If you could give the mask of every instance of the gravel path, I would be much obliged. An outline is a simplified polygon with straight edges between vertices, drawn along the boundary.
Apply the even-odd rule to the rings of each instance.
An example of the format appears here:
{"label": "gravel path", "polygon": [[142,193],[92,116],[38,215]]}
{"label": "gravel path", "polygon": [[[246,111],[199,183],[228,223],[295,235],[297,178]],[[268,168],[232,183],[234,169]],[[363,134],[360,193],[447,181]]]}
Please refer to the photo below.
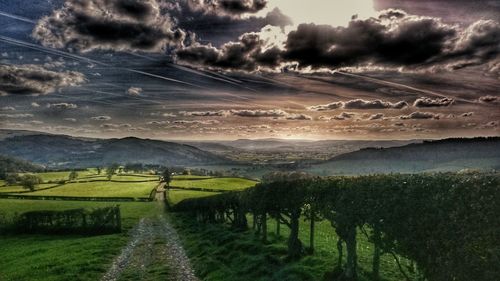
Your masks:
{"label": "gravel path", "polygon": [[[154,264],[160,264],[167,268],[168,276],[166,280],[179,281],[199,281],[192,268],[189,260],[183,248],[176,230],[172,227],[167,218],[163,214],[153,218],[143,218],[130,233],[130,238],[129,242],[122,250],[120,254],[116,258],[106,274],[102,277],[101,281],[112,281],[119,280],[122,274],[130,274],[131,271],[140,279],[148,274],[148,267]],[[157,191],[156,199],[163,207],[164,199],[163,185],[160,185]]]}

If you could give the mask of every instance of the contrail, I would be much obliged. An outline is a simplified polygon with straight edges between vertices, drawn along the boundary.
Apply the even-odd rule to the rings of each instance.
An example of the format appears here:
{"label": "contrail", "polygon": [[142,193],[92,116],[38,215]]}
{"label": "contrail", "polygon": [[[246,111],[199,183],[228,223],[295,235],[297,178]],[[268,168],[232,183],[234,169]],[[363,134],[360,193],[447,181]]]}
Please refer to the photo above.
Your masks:
{"label": "contrail", "polygon": [[[213,72],[204,70],[205,71],[201,71],[172,63],[168,63],[170,66],[180,70],[198,75],[204,77],[230,84],[236,86],[255,92],[257,92],[256,90],[246,86],[242,85],[242,82]],[[147,56],[130,52],[125,52],[128,54],[137,57],[156,62],[157,60]],[[210,75],[203,72],[205,72],[212,74]]]}
{"label": "contrail", "polygon": [[36,24],[36,21],[28,18],[11,14],[0,11],[0,16],[4,16],[10,18],[25,22],[29,23]]}
{"label": "contrail", "polygon": [[[402,88],[415,91],[418,92],[443,98],[447,98],[447,96],[436,92],[424,89],[422,89],[407,85],[375,78],[365,76],[356,74],[338,71],[334,72],[336,73],[347,76],[359,78],[380,84],[385,85],[393,86],[395,87]],[[470,101],[465,99],[459,98],[454,97],[454,99],[467,103],[474,103]]]}
{"label": "contrail", "polygon": [[92,89],[90,88],[80,87],[79,89],[83,90],[84,91],[91,92],[108,95],[110,96],[123,97],[127,97],[129,98],[143,101],[156,104],[160,104],[163,105],[163,103],[161,102],[156,101],[142,98],[134,96],[130,96],[130,95],[125,96],[122,94],[113,93],[109,92]]}
{"label": "contrail", "polygon": [[50,96],[63,97],[67,99],[69,98],[71,99],[82,100],[86,102],[92,103],[96,103],[103,104],[107,106],[118,106],[116,105],[118,104],[109,102],[94,100],[88,100],[90,99],[75,96],[71,96],[59,94],[52,93]]}
{"label": "contrail", "polygon": [[166,81],[173,82],[190,86],[203,89],[209,89],[204,87],[194,84],[187,82],[150,73],[130,68],[116,67],[112,65],[92,59],[77,55],[67,52],[44,47],[38,45],[4,36],[0,35],[0,41],[11,44],[33,49],[55,55],[57,55],[82,61],[89,62],[99,65],[109,67],[139,74],[146,76],[164,80]]}

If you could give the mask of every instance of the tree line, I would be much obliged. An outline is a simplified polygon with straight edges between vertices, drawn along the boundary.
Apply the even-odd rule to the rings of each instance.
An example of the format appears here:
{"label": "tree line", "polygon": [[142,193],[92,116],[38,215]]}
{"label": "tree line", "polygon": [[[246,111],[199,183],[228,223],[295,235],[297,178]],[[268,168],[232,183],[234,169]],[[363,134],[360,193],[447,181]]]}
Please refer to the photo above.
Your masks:
{"label": "tree line", "polygon": [[[173,210],[190,213],[203,223],[229,223],[237,230],[248,229],[247,216],[253,216],[254,226],[264,243],[267,239],[268,220],[276,220],[276,233],[283,226],[288,227],[290,232],[287,242],[289,260],[298,259],[308,252],[314,252],[314,223],[320,220],[329,221],[338,237],[335,247],[339,250],[337,260],[333,261],[336,280],[358,280],[357,234],[365,234],[373,245],[371,280],[380,280],[380,259],[383,254],[392,256],[406,280],[410,280],[407,267],[399,263],[399,257],[404,257],[412,261],[419,280],[445,281],[496,280],[500,274],[500,222],[498,218],[500,211],[500,176],[496,174],[455,174],[379,175],[352,177],[331,177],[327,178],[313,177],[299,173],[275,173],[256,186],[247,190],[200,198],[187,199],[174,206]],[[310,240],[307,247],[299,238],[300,218],[306,218],[309,224]]]}

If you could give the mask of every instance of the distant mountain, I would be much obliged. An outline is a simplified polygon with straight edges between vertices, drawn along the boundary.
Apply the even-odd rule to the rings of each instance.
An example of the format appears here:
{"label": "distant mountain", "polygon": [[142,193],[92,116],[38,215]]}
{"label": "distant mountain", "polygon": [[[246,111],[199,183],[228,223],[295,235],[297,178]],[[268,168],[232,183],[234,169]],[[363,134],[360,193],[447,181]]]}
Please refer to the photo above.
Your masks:
{"label": "distant mountain", "polygon": [[0,135],[0,154],[9,155],[51,167],[88,167],[113,163],[130,163],[159,164],[175,166],[211,165],[232,162],[225,158],[192,146],[170,142],[129,137],[120,139],[101,139],[81,138],[62,135],[56,135],[28,132],[10,132],[2,131]]}
{"label": "distant mountain", "polygon": [[327,161],[314,165],[307,169],[310,172],[323,175],[390,173],[411,173],[445,171],[457,171],[466,169],[479,170],[500,170],[500,137],[492,137],[490,138],[452,139],[448,139],[411,144],[399,147],[385,148],[367,148],[337,156]]}
{"label": "distant mountain", "polygon": [[195,146],[203,150],[209,151],[226,157],[235,160],[257,162],[274,162],[293,161],[310,160],[314,161],[321,160],[326,160],[341,154],[356,151],[362,148],[371,147],[389,147],[400,146],[412,143],[421,142],[423,140],[384,140],[380,141],[364,140],[321,140],[317,141],[311,140],[293,140],[270,138],[264,139],[240,139],[232,141],[215,141],[183,142],[183,143]]}

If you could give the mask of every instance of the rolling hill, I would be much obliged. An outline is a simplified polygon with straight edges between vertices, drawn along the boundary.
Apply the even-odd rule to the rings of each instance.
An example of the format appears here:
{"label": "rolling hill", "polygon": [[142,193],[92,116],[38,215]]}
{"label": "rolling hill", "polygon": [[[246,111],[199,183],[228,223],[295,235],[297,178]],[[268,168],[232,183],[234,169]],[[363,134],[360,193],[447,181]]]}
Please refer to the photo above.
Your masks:
{"label": "rolling hill", "polygon": [[306,169],[309,172],[322,175],[336,175],[345,174],[349,175],[383,173],[409,173],[458,171],[466,169],[479,170],[500,170],[500,137],[492,137],[490,138],[448,139],[410,144],[404,146],[387,148],[367,148],[334,157],[327,161],[316,164]]}
{"label": "rolling hill", "polygon": [[73,137],[64,135],[54,135],[39,133],[33,133],[24,132],[7,134],[3,131],[0,140],[0,154],[12,156],[50,167],[62,168],[67,167],[88,167],[113,163],[130,163],[159,164],[171,166],[211,165],[221,163],[229,163],[230,161],[220,156],[204,151],[192,146],[170,142],[129,137],[120,139],[97,139]]}

